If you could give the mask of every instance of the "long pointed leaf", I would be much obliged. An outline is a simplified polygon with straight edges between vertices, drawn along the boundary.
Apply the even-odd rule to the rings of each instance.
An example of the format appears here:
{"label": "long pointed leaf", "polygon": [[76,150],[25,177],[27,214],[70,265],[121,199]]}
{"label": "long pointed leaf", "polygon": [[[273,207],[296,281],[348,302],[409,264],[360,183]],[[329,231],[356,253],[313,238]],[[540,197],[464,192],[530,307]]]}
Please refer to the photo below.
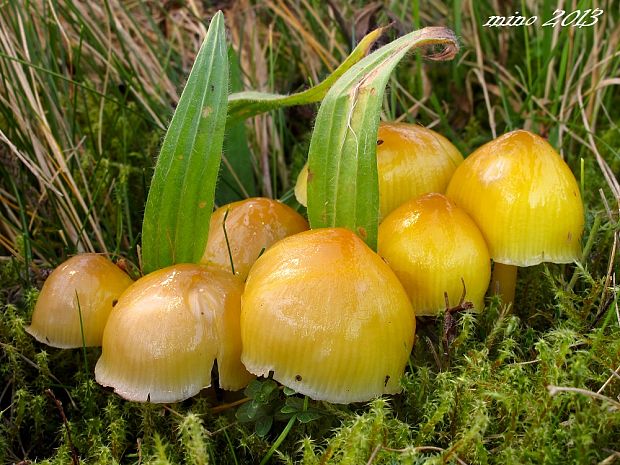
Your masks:
{"label": "long pointed leaf", "polygon": [[[239,121],[235,123],[227,123],[226,127],[219,181],[217,185],[215,199],[217,204],[221,205],[240,200],[244,198],[256,196],[256,183],[253,169],[252,154],[248,145],[245,122]],[[230,88],[232,92],[240,91],[243,87],[241,76],[242,72],[240,67],[238,55],[233,48],[229,45],[228,53],[230,72]]]}
{"label": "long pointed leaf", "polygon": [[457,53],[458,45],[454,32],[442,27],[429,27],[408,34],[380,48],[353,66],[332,86],[322,103],[318,113],[309,149],[308,198],[308,215],[311,228],[337,226],[345,227],[357,233],[371,248],[376,249],[379,211],[379,199],[376,158],[376,146],[381,104],[388,78],[396,65],[410,49],[431,45],[443,45],[443,52],[427,58],[438,60],[450,59]]}
{"label": "long pointed leaf", "polygon": [[223,143],[227,106],[228,84],[228,62],[223,13],[218,12],[213,17],[205,39],[199,51],[163,142],[148,196],[143,224],[142,250],[144,271],[149,272],[175,263],[196,262],[201,258],[206,243]]}
{"label": "long pointed leaf", "polygon": [[251,91],[240,92],[229,95],[229,105],[228,116],[230,123],[246,119],[252,116],[272,110],[288,106],[308,104],[320,101],[335,82],[349,69],[366,55],[374,43],[381,35],[386,28],[379,28],[366,35],[359,43],[343,63],[330,75],[322,82],[302,92],[289,95],[284,95]]}

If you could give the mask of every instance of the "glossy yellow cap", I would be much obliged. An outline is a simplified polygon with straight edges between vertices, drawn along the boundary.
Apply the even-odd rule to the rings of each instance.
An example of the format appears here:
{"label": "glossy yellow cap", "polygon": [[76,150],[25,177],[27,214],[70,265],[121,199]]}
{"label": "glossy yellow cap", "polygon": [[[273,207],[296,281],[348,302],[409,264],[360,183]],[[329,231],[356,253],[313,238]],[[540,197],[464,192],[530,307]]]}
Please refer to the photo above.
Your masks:
{"label": "glossy yellow cap", "polygon": [[481,311],[484,307],[484,296],[490,281],[490,259],[488,250],[481,233],[471,218],[463,211],[441,194],[428,194],[409,201],[392,212],[379,226],[378,252],[386,261],[398,277],[408,294],[416,315],[429,315],[434,316],[446,309],[444,292],[447,292],[450,305],[454,306],[458,304],[463,292],[463,278],[466,288],[466,301],[473,302],[475,311]]}
{"label": "glossy yellow cap", "polygon": [[273,379],[313,399],[341,403],[365,401],[382,394],[400,392],[399,383],[411,350],[415,331],[415,317],[404,289],[388,266],[354,234],[345,229],[330,228],[313,230],[291,236],[277,243],[258,260],[250,272],[242,299],[241,330],[243,345],[242,361],[250,372],[264,377],[273,371]]}
{"label": "glossy yellow cap", "polygon": [[[379,124],[377,147],[377,158],[380,200],[380,213],[383,217],[408,200],[430,192],[444,193],[452,175],[463,159],[459,151],[448,139],[436,132],[418,125],[406,123],[383,123]],[[299,175],[295,189],[296,198],[302,205],[307,206],[307,163]]]}
{"label": "glossy yellow cap", "polygon": [[379,176],[380,210],[383,217],[408,200],[430,192],[444,193],[453,174],[458,166],[463,160],[461,153],[448,139],[436,132],[418,125],[405,123],[385,123],[379,126],[377,154]]}
{"label": "glossy yellow cap", "polygon": [[[46,280],[41,291],[34,310],[31,325],[25,330],[39,341],[51,346],[61,348],[75,348],[83,346],[82,333],[83,327],[84,345],[89,346],[100,346],[105,325],[115,303],[124,290],[132,284],[131,278],[113,263],[102,256],[94,254],[80,254],[69,259],[55,269]],[[82,321],[80,326],[80,312]]]}
{"label": "glossy yellow cap", "polygon": [[530,266],[544,262],[567,263],[578,259],[581,250],[580,241],[584,225],[584,213],[578,185],[570,169],[548,142],[539,136],[523,130],[518,130],[506,134],[484,145],[471,154],[457,169],[447,190],[447,196],[468,213],[480,228],[487,243],[493,260],[500,263],[518,266]]}
{"label": "glossy yellow cap", "polygon": [[110,316],[104,333],[102,354],[95,368],[95,378],[101,385],[113,387],[117,394],[131,401],[170,402],[181,401],[198,393],[201,389],[210,385],[213,363],[217,359],[220,387],[234,391],[242,388],[253,378],[240,363],[241,344],[239,329],[240,297],[244,285],[239,279],[225,271],[192,264],[179,264],[159,270],[140,279],[122,295]]}
{"label": "glossy yellow cap", "polygon": [[285,237],[308,229],[308,223],[302,216],[286,205],[278,201],[266,198],[251,198],[222,206],[214,211],[211,217],[208,241],[201,263],[217,265],[231,272],[230,258],[223,229],[224,218],[228,210],[225,225],[236,274],[245,280],[250,269],[263,249],[269,248],[272,244]]}

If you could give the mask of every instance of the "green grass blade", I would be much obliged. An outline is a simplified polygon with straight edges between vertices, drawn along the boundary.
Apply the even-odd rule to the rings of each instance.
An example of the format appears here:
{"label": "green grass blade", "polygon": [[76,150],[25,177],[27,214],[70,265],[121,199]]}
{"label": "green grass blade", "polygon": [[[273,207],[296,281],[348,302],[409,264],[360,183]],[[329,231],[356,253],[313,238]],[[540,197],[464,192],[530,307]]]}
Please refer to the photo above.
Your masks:
{"label": "green grass blade", "polygon": [[[215,199],[217,204],[221,205],[246,198],[256,196],[256,182],[253,169],[253,157],[248,144],[245,122],[239,121],[231,124],[227,124],[224,142],[223,161],[220,172],[220,181],[217,186]],[[229,46],[230,88],[233,93],[243,89],[242,74],[238,56],[233,48]]]}
{"label": "green grass blade", "polygon": [[199,51],[163,142],[148,196],[143,224],[142,250],[144,271],[149,272],[175,263],[196,262],[201,258],[206,243],[222,149],[226,119],[228,84],[228,62],[223,15],[219,11],[212,19],[207,35]]}
{"label": "green grass blade", "polygon": [[326,94],[332,85],[348,70],[356,63],[366,56],[372,46],[386,28],[378,28],[365,36],[341,65],[322,82],[302,92],[286,95],[249,91],[234,93],[229,96],[229,121],[233,122],[241,120],[272,110],[288,106],[308,104],[320,101]]}
{"label": "green grass blade", "polygon": [[332,87],[321,104],[317,117],[309,149],[308,206],[308,216],[312,228],[340,226],[355,231],[371,248],[376,249],[378,224],[379,198],[376,159],[376,145],[381,105],[386,84],[393,69],[409,50],[419,47],[438,44],[445,46],[443,52],[430,58],[437,59],[450,59],[457,53],[458,45],[454,32],[442,27],[429,27],[410,33],[375,51],[348,70]]}

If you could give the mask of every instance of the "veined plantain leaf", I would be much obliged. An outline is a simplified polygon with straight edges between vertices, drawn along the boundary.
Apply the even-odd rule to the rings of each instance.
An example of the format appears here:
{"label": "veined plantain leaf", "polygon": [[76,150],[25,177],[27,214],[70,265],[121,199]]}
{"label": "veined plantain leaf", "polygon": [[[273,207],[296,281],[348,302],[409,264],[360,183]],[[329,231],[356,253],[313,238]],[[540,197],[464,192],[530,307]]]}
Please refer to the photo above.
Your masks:
{"label": "veined plantain leaf", "polygon": [[346,59],[343,63],[338,66],[324,81],[302,92],[289,95],[276,94],[253,91],[247,91],[234,93],[229,96],[229,103],[228,114],[229,124],[272,110],[288,106],[308,104],[320,101],[335,82],[349,69],[367,55],[374,42],[379,38],[386,28],[378,28],[365,36]]}
{"label": "veined plantain leaf", "polygon": [[207,239],[210,216],[213,208],[214,194],[220,162],[226,121],[229,72],[223,13],[218,12],[213,17],[205,39],[197,55],[188,79],[173,116],[163,142],[148,195],[143,223],[142,240],[143,269],[147,273],[175,263],[198,262],[202,256]]}
{"label": "veined plantain leaf", "polygon": [[442,52],[426,57],[435,60],[444,60],[453,58],[458,50],[457,39],[452,31],[443,27],[428,27],[408,34],[380,48],[350,68],[331,88],[323,100],[318,113],[309,149],[308,200],[308,216],[312,228],[341,226],[354,231],[372,248],[376,250],[379,212],[379,199],[376,154],[377,136],[382,98],[388,78],[396,65],[409,50],[423,46],[442,45]]}

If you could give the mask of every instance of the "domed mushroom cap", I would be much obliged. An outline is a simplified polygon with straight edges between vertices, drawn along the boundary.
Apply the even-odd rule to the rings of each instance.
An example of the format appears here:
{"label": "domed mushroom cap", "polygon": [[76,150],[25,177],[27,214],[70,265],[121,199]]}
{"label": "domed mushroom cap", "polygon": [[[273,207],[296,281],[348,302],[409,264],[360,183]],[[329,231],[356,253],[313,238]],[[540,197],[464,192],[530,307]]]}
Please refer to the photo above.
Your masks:
{"label": "domed mushroom cap", "polygon": [[483,233],[493,260],[500,263],[518,266],[531,266],[543,262],[566,263],[576,260],[580,254],[580,240],[584,225],[584,213],[578,185],[570,169],[548,142],[542,138],[527,131],[517,130],[506,134],[484,145],[471,154],[457,169],[448,187],[447,196],[470,215]]}
{"label": "domed mushroom cap", "polygon": [[456,147],[446,138],[439,133],[416,124],[400,123],[385,123],[379,126],[377,154],[379,178],[380,210],[383,217],[408,200],[424,194],[433,192],[444,193],[452,176],[459,164],[463,162],[463,157]]}
{"label": "domed mushroom cap", "polygon": [[398,277],[408,294],[416,315],[436,315],[446,308],[444,293],[448,294],[450,304],[456,306],[463,292],[463,281],[466,288],[466,300],[473,302],[475,310],[480,311],[484,308],[484,296],[488,287],[491,273],[489,252],[479,229],[468,215],[441,194],[427,194],[402,205],[391,213],[379,226],[378,252],[386,261]]}
{"label": "domed mushroom cap", "polygon": [[400,392],[399,382],[412,347],[415,328],[415,317],[406,293],[389,267],[356,236],[346,229],[330,228],[310,231],[291,236],[277,243],[260,257],[250,272],[242,299],[241,330],[243,344],[242,361],[250,372],[264,376],[272,372],[275,380],[314,399],[340,403],[364,401],[380,394]]}
{"label": "domed mushroom cap", "polygon": [[95,254],[80,254],[69,259],[56,268],[49,276],[43,286],[33,312],[31,325],[25,330],[41,343],[60,348],[75,348],[84,346],[100,346],[105,325],[115,303],[124,290],[132,284],[131,278],[119,268],[107,259]]}
{"label": "domed mushroom cap", "polygon": [[228,210],[225,223],[228,240],[236,273],[244,280],[247,276],[250,268],[263,250],[285,237],[308,229],[308,223],[302,216],[286,205],[278,201],[266,198],[251,198],[219,207],[211,216],[207,246],[200,263],[209,264],[215,264],[226,270],[231,270],[230,258],[223,227],[225,214]]}
{"label": "domed mushroom cap", "polygon": [[[444,193],[454,172],[463,159],[459,151],[447,138],[436,132],[418,125],[406,123],[383,123],[379,125],[377,145],[377,161],[380,199],[380,211],[382,218],[408,200],[430,192]],[[308,165],[306,164],[298,176],[295,192],[295,196],[302,205],[307,206],[307,187]]]}
{"label": "domed mushroom cap", "polygon": [[121,296],[110,317],[104,333],[102,354],[95,368],[96,379],[101,385],[113,387],[117,394],[131,401],[170,402],[181,401],[198,393],[201,389],[210,385],[213,363],[217,358],[220,386],[225,389],[239,390],[253,378],[240,363],[241,350],[239,328],[240,298],[243,286],[239,279],[224,271],[191,264],[181,264],[161,269],[140,279]]}

